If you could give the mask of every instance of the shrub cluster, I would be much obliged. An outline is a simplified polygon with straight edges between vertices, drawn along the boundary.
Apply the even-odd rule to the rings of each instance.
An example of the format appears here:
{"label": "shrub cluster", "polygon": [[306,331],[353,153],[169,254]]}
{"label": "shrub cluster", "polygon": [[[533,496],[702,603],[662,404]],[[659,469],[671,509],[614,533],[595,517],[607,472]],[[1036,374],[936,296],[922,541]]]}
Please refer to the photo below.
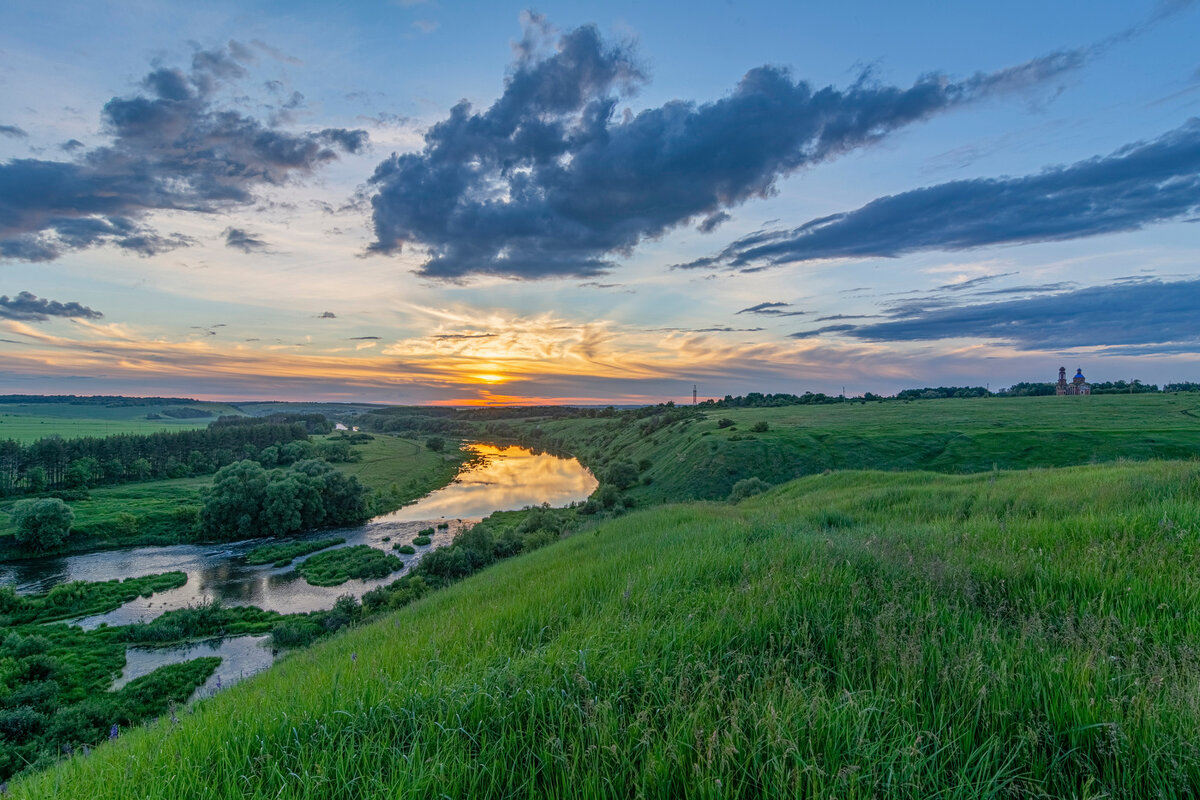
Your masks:
{"label": "shrub cluster", "polygon": [[268,471],[257,462],[245,460],[222,468],[215,476],[213,486],[205,492],[205,499],[201,514],[201,529],[205,535],[219,539],[246,538],[261,534],[278,535],[325,526],[352,524],[367,518],[369,514],[367,503],[368,490],[355,477],[343,474],[322,459],[309,459],[295,463],[290,469]]}

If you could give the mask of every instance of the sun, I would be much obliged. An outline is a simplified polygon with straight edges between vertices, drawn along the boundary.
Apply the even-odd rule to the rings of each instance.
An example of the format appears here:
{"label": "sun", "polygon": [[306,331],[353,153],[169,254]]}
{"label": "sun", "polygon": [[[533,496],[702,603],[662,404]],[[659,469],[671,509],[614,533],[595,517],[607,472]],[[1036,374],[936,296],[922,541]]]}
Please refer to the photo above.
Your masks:
{"label": "sun", "polygon": [[479,374],[473,374],[471,377],[481,382],[489,384],[498,384],[510,380],[507,376],[491,373],[481,373]]}

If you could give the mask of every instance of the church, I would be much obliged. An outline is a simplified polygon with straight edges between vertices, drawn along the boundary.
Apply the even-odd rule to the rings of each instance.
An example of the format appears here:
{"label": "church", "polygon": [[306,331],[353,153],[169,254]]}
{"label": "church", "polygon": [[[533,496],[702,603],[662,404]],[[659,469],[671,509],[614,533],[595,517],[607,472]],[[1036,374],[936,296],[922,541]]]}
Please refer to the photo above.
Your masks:
{"label": "church", "polygon": [[1091,394],[1091,385],[1087,383],[1081,369],[1077,369],[1076,374],[1069,384],[1066,378],[1066,371],[1065,367],[1060,367],[1058,380],[1056,384],[1056,395],[1061,396],[1067,395],[1074,396]]}

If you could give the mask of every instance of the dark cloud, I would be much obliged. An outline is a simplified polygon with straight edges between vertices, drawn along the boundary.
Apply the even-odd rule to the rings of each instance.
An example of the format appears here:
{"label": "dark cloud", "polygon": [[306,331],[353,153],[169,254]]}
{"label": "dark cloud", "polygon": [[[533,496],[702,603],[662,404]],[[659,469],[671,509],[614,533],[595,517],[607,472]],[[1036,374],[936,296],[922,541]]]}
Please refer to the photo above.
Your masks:
{"label": "dark cloud", "polygon": [[492,333],[482,333],[480,334],[450,334],[436,335],[430,338],[437,340],[463,340],[470,339],[493,338],[498,334]]}
{"label": "dark cloud", "polygon": [[736,314],[749,314],[776,316],[800,316],[805,315],[809,312],[799,311],[785,311],[784,309],[792,307],[792,304],[783,302],[765,302],[739,310]]}
{"label": "dark cloud", "polygon": [[967,338],[1000,341],[1031,349],[1063,349],[1079,347],[1139,348],[1141,352],[1200,352],[1200,316],[1195,313],[1200,304],[1200,279],[1166,282],[1144,278],[1137,282],[1123,282],[1016,300],[966,305],[900,309],[889,312],[887,321],[861,325],[834,326],[793,335],[800,337],[836,332],[862,340],[886,342]]}
{"label": "dark cloud", "polygon": [[22,291],[12,298],[0,294],[0,318],[23,321],[46,321],[53,317],[66,318],[101,319],[103,314],[77,302],[62,303],[44,298],[39,298],[30,292]]}
{"label": "dark cloud", "polygon": [[362,336],[358,337],[350,337],[349,339],[350,341],[371,340],[378,340],[382,337],[376,336]]}
{"label": "dark cloud", "polygon": [[315,317],[321,319],[334,319],[338,316],[334,313],[329,311],[325,311]]}
{"label": "dark cloud", "polygon": [[927,250],[955,251],[991,245],[1059,241],[1139,229],[1152,224],[1183,219],[1200,212],[1200,119],[1195,119],[1151,142],[1134,143],[1108,155],[1018,178],[960,180],[880,198],[856,210],[815,219],[791,230],[758,233],[733,242],[719,257],[706,259],[705,267],[718,263],[732,267],[749,268],[833,258],[894,257]]}
{"label": "dark cloud", "polygon": [[85,145],[79,140],[72,138],[59,145],[59,149],[68,152],[73,152],[85,148]]}
{"label": "dark cloud", "polygon": [[258,252],[270,252],[270,247],[266,241],[244,229],[232,227],[226,227],[224,233],[226,246],[248,254]]}
{"label": "dark cloud", "polygon": [[143,223],[146,214],[156,210],[212,212],[254,202],[256,190],[298,178],[337,158],[339,151],[358,152],[367,144],[366,132],[335,129],[292,134],[219,105],[216,94],[222,85],[245,78],[246,48],[195,52],[190,71],[159,66],[143,77],[140,94],[113,98],[103,106],[102,124],[112,143],[93,149],[71,146],[76,158],[70,161],[19,159],[0,164],[0,258],[47,262],[67,252],[106,243],[146,255],[191,243],[185,236],[160,234]]}
{"label": "dark cloud", "polygon": [[722,224],[732,218],[729,213],[722,211],[711,214],[703,219],[697,226],[697,230],[702,233],[711,233]]}
{"label": "dark cloud", "polygon": [[452,282],[480,273],[522,278],[597,275],[610,266],[610,256],[627,254],[637,243],[700,217],[716,226],[725,210],[748,199],[770,194],[781,176],[878,141],[898,129],[983,97],[1026,88],[1078,67],[1084,51],[1060,51],[1008,69],[955,82],[937,74],[925,75],[909,88],[881,85],[866,75],[848,88],[816,88],[775,66],[751,69],[727,97],[703,104],[679,100],[635,114],[618,115],[617,98],[645,81],[629,45],[605,43],[592,25],[562,34],[552,55],[543,57],[548,30],[533,16],[501,97],[487,110],[477,112],[465,100],[426,133],[423,152],[393,156],[381,163],[371,178],[375,252],[396,253],[409,244],[429,254],[419,274]]}
{"label": "dark cloud", "polygon": [[5,136],[13,138],[27,138],[28,136],[27,132],[18,126],[12,125],[0,125],[0,136]]}

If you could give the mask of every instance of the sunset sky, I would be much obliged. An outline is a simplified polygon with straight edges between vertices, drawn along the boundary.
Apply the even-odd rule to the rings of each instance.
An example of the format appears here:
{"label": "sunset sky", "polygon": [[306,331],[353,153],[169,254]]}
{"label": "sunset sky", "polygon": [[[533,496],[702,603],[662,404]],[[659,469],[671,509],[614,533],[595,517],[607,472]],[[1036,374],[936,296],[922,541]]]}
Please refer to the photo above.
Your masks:
{"label": "sunset sky", "polygon": [[892,393],[905,387],[1053,381],[1060,365],[1094,380],[1200,381],[1200,3],[1183,2],[829,3],[557,3],[359,2],[4,2],[0,18],[0,393],[150,394],[219,399],[343,400],[400,403],[644,403],[751,392]]}

